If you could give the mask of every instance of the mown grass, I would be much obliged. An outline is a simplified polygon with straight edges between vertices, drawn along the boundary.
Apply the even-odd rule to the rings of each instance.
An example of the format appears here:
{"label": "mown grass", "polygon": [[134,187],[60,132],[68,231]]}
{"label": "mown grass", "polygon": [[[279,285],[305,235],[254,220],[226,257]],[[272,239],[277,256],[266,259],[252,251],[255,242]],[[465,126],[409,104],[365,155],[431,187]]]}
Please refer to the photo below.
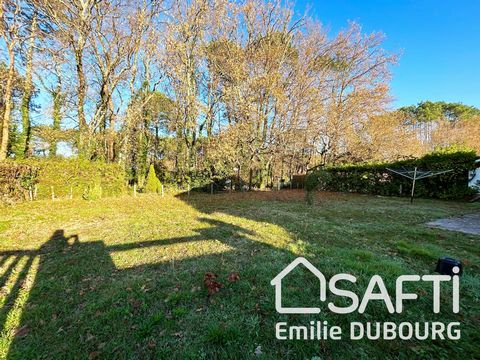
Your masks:
{"label": "mown grass", "polygon": [[[412,205],[405,199],[319,193],[315,206],[305,205],[301,191],[235,194],[124,197],[89,201],[76,200],[42,201],[0,208],[0,357],[12,359],[106,359],[169,359],[313,359],[432,358],[474,358],[480,354],[480,249],[477,236],[428,228],[423,224],[432,219],[479,211],[478,204],[421,200]],[[442,314],[433,315],[430,286],[417,285],[413,290],[420,295],[419,301],[406,302],[403,314],[390,315],[382,305],[371,303],[364,314],[334,315],[325,310],[320,317],[278,315],[274,306],[274,293],[270,280],[297,256],[305,256],[328,277],[336,273],[351,273],[360,280],[354,286],[361,295],[372,274],[381,274],[390,290],[394,290],[394,281],[398,275],[433,273],[437,257],[446,255],[460,258],[466,266],[461,282],[461,313],[452,314],[447,290],[442,302]],[[275,339],[274,324],[282,320],[294,325],[308,324],[309,319],[324,320],[347,329],[349,321],[461,321],[462,337],[460,341],[365,341],[279,341]],[[305,271],[295,271],[285,289],[286,305],[310,306],[318,297],[318,282]],[[214,272],[224,287],[210,298],[203,283],[205,272]],[[233,283],[226,280],[231,272],[238,272],[241,278]]]}

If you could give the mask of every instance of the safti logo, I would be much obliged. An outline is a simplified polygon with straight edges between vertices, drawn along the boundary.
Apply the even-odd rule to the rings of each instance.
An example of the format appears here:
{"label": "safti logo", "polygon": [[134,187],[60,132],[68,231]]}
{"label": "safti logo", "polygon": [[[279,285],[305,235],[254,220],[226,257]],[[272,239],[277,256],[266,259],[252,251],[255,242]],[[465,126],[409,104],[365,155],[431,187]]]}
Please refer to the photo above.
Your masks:
{"label": "safti logo", "polygon": [[320,284],[320,301],[326,301],[326,279],[324,275],[313,265],[309,261],[302,257],[298,257],[278,274],[273,280],[272,278],[271,285],[275,285],[275,299],[276,311],[283,314],[315,314],[320,313],[321,309],[317,307],[313,308],[286,308],[282,307],[282,282],[283,278],[291,272],[295,268],[300,264],[304,265],[307,269],[311,271],[319,280]]}
{"label": "safti logo", "polygon": [[[413,301],[419,298],[417,293],[404,292],[404,284],[408,282],[428,282],[432,284],[433,295],[432,300],[432,312],[436,314],[440,313],[440,290],[442,286],[451,286],[452,306],[451,312],[458,313],[460,308],[459,301],[459,266],[452,269],[454,275],[401,275],[396,279],[395,288],[395,297],[392,299],[381,276],[377,275],[372,276],[364,293],[360,296],[355,292],[341,288],[339,282],[346,281],[356,284],[357,278],[350,274],[343,273],[332,276],[328,282],[323,274],[311,263],[303,257],[298,257],[278,274],[271,282],[275,289],[275,305],[277,313],[286,314],[318,314],[322,311],[320,307],[282,307],[282,282],[287,281],[287,275],[298,266],[302,265],[310,271],[319,280],[319,302],[326,302],[328,292],[336,297],[349,298],[349,306],[338,306],[331,300],[327,305],[329,311],[338,314],[348,314],[356,311],[360,314],[364,313],[370,301],[382,301],[390,314],[402,313],[405,301]],[[433,322],[416,323],[403,322],[397,325],[393,322],[369,322],[365,323],[357,322],[350,322],[350,339],[357,340],[366,337],[373,340],[381,338],[389,340],[399,337],[406,340],[412,338],[420,340],[430,339],[451,339],[455,340],[460,338],[460,323],[452,322],[447,324],[437,321]],[[281,340],[292,339],[331,339],[336,340],[341,338],[341,327],[332,325],[329,330],[327,321],[310,321],[309,326],[292,326],[288,329],[286,322],[276,323],[276,337]],[[324,336],[321,335],[323,329]]]}

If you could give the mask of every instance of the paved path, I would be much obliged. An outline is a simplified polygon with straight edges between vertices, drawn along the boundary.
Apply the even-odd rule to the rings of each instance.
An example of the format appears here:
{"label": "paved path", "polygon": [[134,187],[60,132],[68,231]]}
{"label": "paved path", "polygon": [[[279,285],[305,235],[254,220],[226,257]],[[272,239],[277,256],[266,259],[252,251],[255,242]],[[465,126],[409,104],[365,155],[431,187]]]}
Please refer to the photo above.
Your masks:
{"label": "paved path", "polygon": [[480,213],[476,213],[474,214],[469,214],[454,218],[442,219],[437,220],[427,223],[428,226],[440,228],[453,231],[457,231],[470,234],[480,235]]}

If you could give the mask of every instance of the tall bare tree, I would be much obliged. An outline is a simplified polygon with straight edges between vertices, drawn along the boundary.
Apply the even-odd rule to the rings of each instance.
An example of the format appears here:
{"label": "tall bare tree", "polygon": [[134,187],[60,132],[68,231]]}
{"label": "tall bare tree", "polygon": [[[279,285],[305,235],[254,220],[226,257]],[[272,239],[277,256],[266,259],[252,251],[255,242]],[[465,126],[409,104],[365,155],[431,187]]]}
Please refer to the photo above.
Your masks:
{"label": "tall bare tree", "polygon": [[30,144],[31,141],[32,127],[30,116],[31,103],[33,92],[33,83],[32,79],[33,73],[33,59],[38,29],[38,15],[34,8],[32,14],[31,14],[29,34],[28,34],[26,54],[26,66],[24,90],[21,105],[22,127],[22,135],[20,139],[20,148],[19,155],[26,157],[30,156],[32,151]]}
{"label": "tall bare tree", "polygon": [[24,32],[25,22],[24,23],[22,4],[20,0],[0,0],[0,35],[4,41],[8,56],[8,71],[6,75],[6,83],[3,96],[4,110],[1,125],[0,148],[0,160],[4,160],[7,156],[9,141],[9,133],[11,124],[13,104],[13,94],[16,63],[15,52],[21,41]]}

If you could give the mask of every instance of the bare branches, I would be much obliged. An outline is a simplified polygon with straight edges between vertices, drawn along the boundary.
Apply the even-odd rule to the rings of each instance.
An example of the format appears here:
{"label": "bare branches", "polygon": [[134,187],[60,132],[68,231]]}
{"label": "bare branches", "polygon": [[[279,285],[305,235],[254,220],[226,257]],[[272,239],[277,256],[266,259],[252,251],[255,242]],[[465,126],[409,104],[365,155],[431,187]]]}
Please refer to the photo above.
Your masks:
{"label": "bare branches", "polygon": [[[37,68],[32,69],[42,90],[48,93],[50,103],[42,106],[56,128],[50,135],[57,133],[62,126],[70,129],[77,136],[73,146],[83,157],[122,162],[131,172],[133,179],[140,179],[150,162],[162,163],[175,179],[182,181],[199,174],[217,177],[234,173],[250,180],[250,186],[264,186],[279,178],[321,163],[394,156],[391,151],[379,146],[379,142],[407,137],[398,128],[400,121],[396,115],[388,114],[390,69],[397,57],[382,49],[383,34],[365,34],[357,24],[352,23],[343,31],[332,37],[314,18],[296,16],[292,7],[281,1],[246,0],[241,2],[225,0],[141,0],[33,0],[34,9],[49,25],[40,27],[36,50],[39,59]],[[0,30],[7,40],[24,25],[18,18],[17,1],[10,0],[2,8]],[[412,144],[411,152],[422,151]]]}

